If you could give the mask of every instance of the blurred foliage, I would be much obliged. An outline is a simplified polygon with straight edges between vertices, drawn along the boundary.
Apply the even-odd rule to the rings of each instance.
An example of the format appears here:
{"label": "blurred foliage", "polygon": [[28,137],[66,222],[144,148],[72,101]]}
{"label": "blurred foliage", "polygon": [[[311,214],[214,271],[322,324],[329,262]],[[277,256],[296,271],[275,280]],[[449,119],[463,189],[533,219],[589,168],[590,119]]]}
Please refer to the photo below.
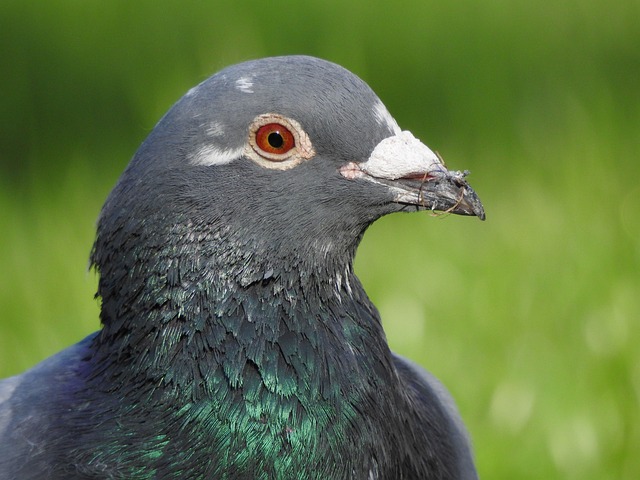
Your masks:
{"label": "blurred foliage", "polygon": [[481,475],[486,478],[640,479],[640,363],[638,317],[640,310],[640,162],[640,4],[637,0],[532,2],[499,0],[446,2],[410,0],[391,2],[316,0],[306,2],[92,1],[52,0],[48,2],[3,1],[0,5],[0,59],[2,63],[0,113],[0,377],[17,373],[97,328],[96,277],[86,270],[98,209],[135,149],[170,105],[195,84],[225,65],[267,55],[305,53],[334,60],[366,79],[401,124],[440,152],[452,168],[472,170],[471,181],[486,205],[488,222],[458,217],[430,218],[428,214],[389,216],[371,227],[360,249],[355,267],[383,316],[392,347],[433,370],[452,391],[473,436]]}

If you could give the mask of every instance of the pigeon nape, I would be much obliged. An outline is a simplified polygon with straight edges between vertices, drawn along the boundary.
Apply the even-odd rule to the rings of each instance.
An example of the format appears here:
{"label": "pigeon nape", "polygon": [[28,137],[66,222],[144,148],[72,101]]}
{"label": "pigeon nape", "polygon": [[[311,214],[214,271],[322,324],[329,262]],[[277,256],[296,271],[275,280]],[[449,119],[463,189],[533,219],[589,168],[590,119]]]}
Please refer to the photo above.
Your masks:
{"label": "pigeon nape", "polygon": [[436,479],[477,479],[468,433],[447,390],[429,372],[390,351],[378,313],[353,271],[354,253],[369,224],[392,212],[431,210],[485,218],[482,203],[467,182],[467,172],[449,171],[438,156],[406,130],[402,131],[378,97],[360,78],[334,63],[306,56],[284,56],[250,61],[226,68],[187,92],[164,116],[142,144],[107,199],[99,217],[91,261],[99,275],[102,329],[23,373],[0,382],[0,479]]}

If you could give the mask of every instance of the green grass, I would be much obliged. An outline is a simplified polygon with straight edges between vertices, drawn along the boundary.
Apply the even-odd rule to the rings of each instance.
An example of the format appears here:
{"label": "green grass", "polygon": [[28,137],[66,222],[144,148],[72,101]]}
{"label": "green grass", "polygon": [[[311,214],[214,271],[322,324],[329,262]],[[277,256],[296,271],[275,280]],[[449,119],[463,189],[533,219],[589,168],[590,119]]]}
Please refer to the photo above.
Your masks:
{"label": "green grass", "polygon": [[485,203],[488,221],[449,216],[432,218],[429,214],[395,215],[380,220],[365,235],[355,267],[383,317],[392,347],[436,372],[453,393],[474,439],[480,473],[485,478],[634,479],[640,477],[640,362],[638,320],[640,309],[640,197],[638,153],[640,149],[640,4],[630,0],[611,5],[595,2],[423,2],[307,2],[304,7],[275,3],[226,3],[218,8],[208,2],[174,2],[157,9],[155,2],[112,2],[103,5],[59,1],[37,6],[11,0],[0,6],[3,64],[12,66],[2,77],[0,128],[0,377],[17,373],[98,328],[95,275],[86,268],[100,206],[133,152],[166,109],[193,85],[226,64],[260,56],[284,53],[307,53],[335,60],[362,76],[382,98],[400,123],[442,154],[451,168],[472,170],[469,180]]}

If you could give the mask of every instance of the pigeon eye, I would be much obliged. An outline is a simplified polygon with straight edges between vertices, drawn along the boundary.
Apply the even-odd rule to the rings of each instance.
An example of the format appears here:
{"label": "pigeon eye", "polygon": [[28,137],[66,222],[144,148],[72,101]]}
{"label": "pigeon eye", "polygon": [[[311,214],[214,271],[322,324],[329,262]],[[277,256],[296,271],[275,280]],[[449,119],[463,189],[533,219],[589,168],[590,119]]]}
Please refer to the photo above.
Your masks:
{"label": "pigeon eye", "polygon": [[[276,123],[270,123],[260,127],[257,131],[255,138],[256,146],[265,152],[272,154],[281,155],[290,151],[295,145],[295,138],[288,128],[283,125]],[[272,160],[279,161],[285,160],[287,158],[272,158]]]}
{"label": "pigeon eye", "polygon": [[311,158],[315,155],[310,139],[299,123],[295,120],[276,113],[268,113],[255,117],[249,128],[249,138],[245,151],[245,155],[259,165],[266,168],[284,170],[294,167],[302,162]]}

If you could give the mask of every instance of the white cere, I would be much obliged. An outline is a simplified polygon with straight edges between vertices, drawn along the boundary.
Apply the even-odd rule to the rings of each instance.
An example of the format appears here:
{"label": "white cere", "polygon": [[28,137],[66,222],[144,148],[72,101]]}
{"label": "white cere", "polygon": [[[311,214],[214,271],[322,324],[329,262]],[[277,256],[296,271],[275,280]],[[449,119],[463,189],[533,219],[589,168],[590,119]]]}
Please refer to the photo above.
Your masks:
{"label": "white cere", "polygon": [[408,131],[402,131],[395,135],[382,140],[374,149],[368,160],[358,165],[363,172],[374,177],[392,180],[418,174],[427,174],[435,171],[446,172],[446,169],[436,154]]}

